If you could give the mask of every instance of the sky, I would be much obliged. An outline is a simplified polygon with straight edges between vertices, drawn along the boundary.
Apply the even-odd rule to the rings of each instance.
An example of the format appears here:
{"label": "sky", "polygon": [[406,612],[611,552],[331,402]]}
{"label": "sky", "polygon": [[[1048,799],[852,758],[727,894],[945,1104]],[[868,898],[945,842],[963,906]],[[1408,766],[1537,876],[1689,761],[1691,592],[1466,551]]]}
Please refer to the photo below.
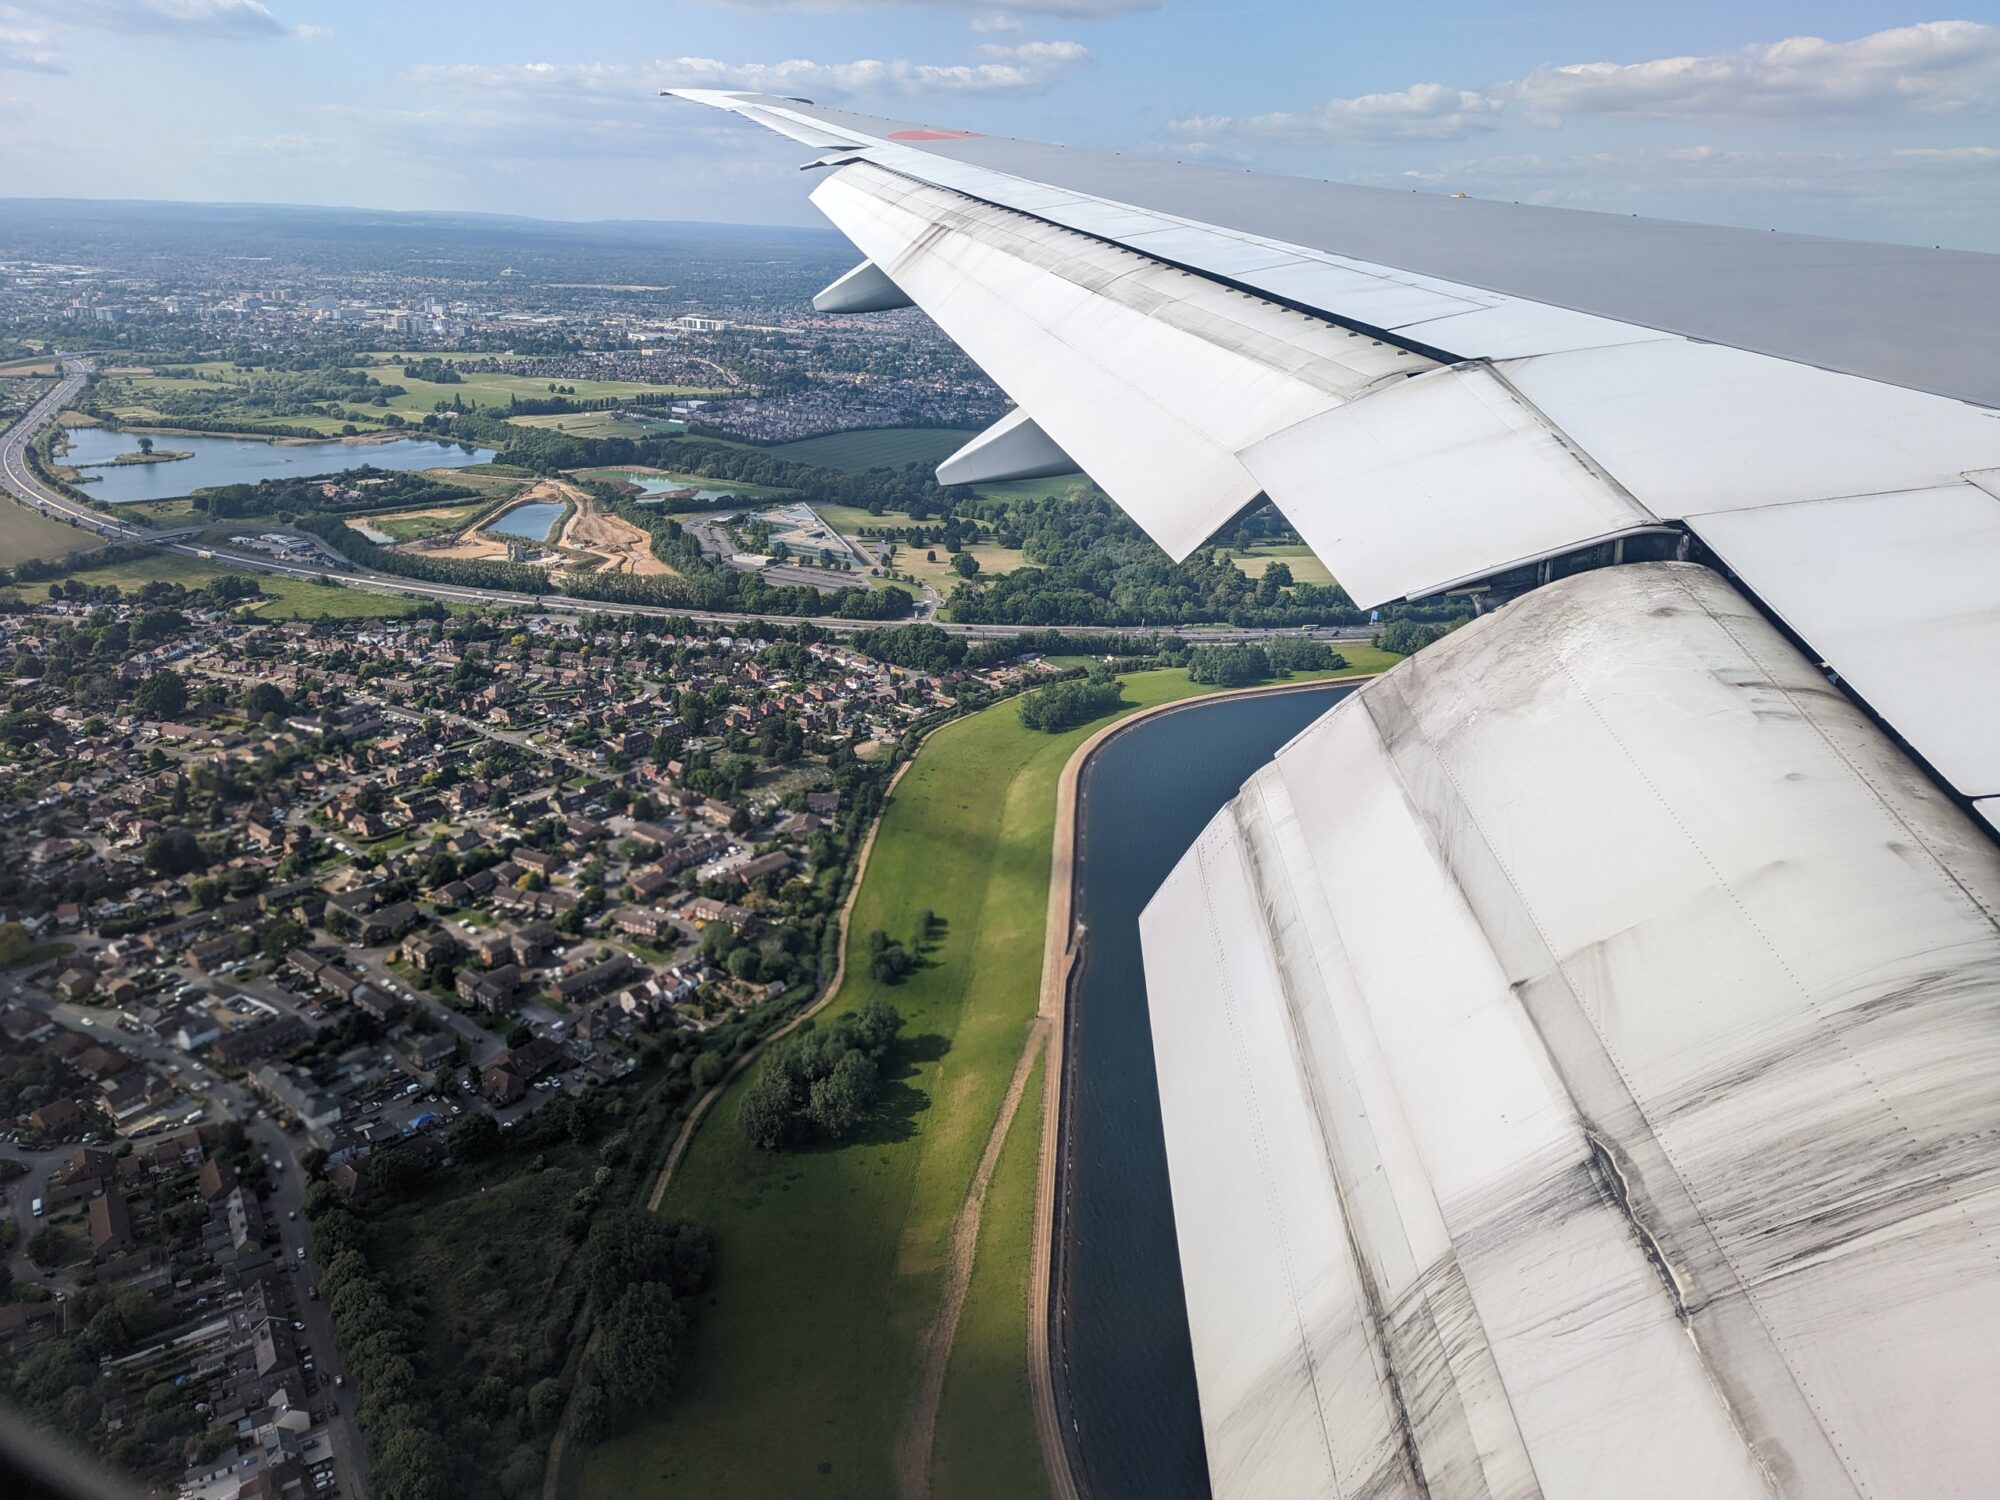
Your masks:
{"label": "sky", "polygon": [[1856,237],[2000,251],[2000,0],[1940,9],[1877,0],[1674,0],[1670,3],[1424,0],[643,0],[0,0],[0,194],[497,211],[562,219],[646,219],[813,224],[796,144],[657,92],[666,85],[761,89],[927,124],[1337,180]]}

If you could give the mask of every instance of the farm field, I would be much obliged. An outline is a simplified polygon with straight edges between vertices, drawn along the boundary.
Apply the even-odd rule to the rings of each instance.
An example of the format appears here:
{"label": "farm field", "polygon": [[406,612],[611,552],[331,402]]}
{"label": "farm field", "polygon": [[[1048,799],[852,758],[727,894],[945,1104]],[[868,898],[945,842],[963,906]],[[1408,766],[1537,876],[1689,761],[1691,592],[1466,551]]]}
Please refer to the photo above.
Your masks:
{"label": "farm field", "polygon": [[[706,1224],[716,1237],[715,1290],[693,1333],[685,1388],[650,1422],[593,1448],[567,1450],[562,1492],[595,1499],[645,1491],[761,1497],[893,1495],[892,1452],[945,1282],[950,1234],[1038,1009],[1057,780],[1071,753],[1107,719],[1055,736],[1026,730],[1010,701],[939,729],[912,763],[886,810],[848,928],[850,963],[819,1024],[879,997],[896,1006],[906,1023],[873,1128],[839,1148],[764,1153],[744,1140],[736,1117],[752,1068],[711,1109],[674,1178],[662,1212]],[[1025,1279],[1041,1096],[1024,1095],[985,1205],[968,1298],[947,1372],[932,1478],[938,1494],[1035,1494],[1041,1467],[1026,1394]],[[874,928],[907,939],[922,909],[943,923],[921,966],[901,984],[881,985],[853,957]],[[1178,669],[1128,675],[1125,712],[1206,692]]]}
{"label": "farm field", "polygon": [[967,430],[919,428],[889,428],[836,433],[775,445],[766,451],[789,461],[826,467],[852,473],[875,467],[898,467],[915,462],[937,462],[962,446],[974,434]]}
{"label": "farm field", "polygon": [[1282,561],[1289,567],[1296,584],[1330,585],[1335,581],[1330,571],[1304,544],[1259,544],[1246,553],[1231,552],[1229,559],[1241,571],[1253,578],[1260,578],[1273,562]]}
{"label": "farm field", "polygon": [[0,566],[9,566],[20,562],[58,558],[91,547],[103,544],[104,538],[80,527],[71,526],[11,500],[0,500]]}

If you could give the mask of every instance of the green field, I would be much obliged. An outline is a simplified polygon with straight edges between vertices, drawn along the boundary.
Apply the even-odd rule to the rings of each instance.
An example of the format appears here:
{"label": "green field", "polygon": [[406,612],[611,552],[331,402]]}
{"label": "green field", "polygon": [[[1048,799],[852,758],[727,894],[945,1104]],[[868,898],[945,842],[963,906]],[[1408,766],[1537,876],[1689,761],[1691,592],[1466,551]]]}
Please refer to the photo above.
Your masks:
{"label": "green field", "polygon": [[974,493],[980,496],[998,499],[1031,499],[1066,496],[1071,489],[1078,486],[1086,486],[1091,482],[1081,472],[1063,475],[1025,480],[1005,481],[973,487]]}
{"label": "green field", "polygon": [[454,600],[434,601],[346,586],[327,586],[299,578],[259,575],[260,588],[272,601],[253,606],[244,613],[263,620],[393,618],[409,615],[433,602],[441,603],[449,614],[471,613],[473,607]]}
{"label": "green field", "polygon": [[58,558],[83,549],[103,545],[105,539],[96,533],[64,523],[11,500],[0,500],[0,566],[9,566],[24,561]]}
{"label": "green field", "polygon": [[[904,1052],[891,1063],[881,1119],[869,1135],[840,1149],[763,1153],[746,1144],[736,1124],[742,1081],[719,1101],[685,1157],[664,1209],[712,1228],[718,1253],[714,1296],[695,1329],[687,1387],[653,1423],[572,1457],[564,1492],[601,1498],[643,1491],[756,1497],[890,1495],[892,1451],[918,1365],[918,1341],[935,1314],[944,1282],[949,1236],[1037,1009],[1057,779],[1072,752],[1101,722],[1053,737],[1025,730],[1011,701],[940,729],[912,764],[886,811],[849,930],[854,943],[876,928],[905,937],[923,908],[946,924],[925,965],[902,984],[885,988],[854,967],[827,1009],[834,1016],[881,995],[906,1017]],[[1036,1440],[1025,1393],[1026,1323],[1020,1312],[1034,1196],[1031,1137],[1039,1128],[1040,1094],[1024,1099],[987,1202],[970,1295],[949,1369],[932,1476],[966,1484],[938,1494],[1032,1494],[1040,1488]],[[1179,669],[1128,676],[1128,710],[1203,693]]]}
{"label": "green field", "polygon": [[[951,554],[942,549],[915,548],[899,543],[892,567],[897,572],[907,574],[947,594],[961,580],[950,564]],[[906,512],[886,511],[878,516],[858,507],[815,504],[814,509],[836,531],[849,538],[859,538],[864,528],[876,529],[905,527],[917,524]],[[1008,572],[1024,564],[1022,551],[979,542],[968,549],[981,565],[981,577]],[[938,561],[929,563],[926,553],[936,549]]]}
{"label": "green field", "polygon": [[1031,1238],[1044,1120],[1043,1108],[1047,1053],[1034,1066],[987,1193],[969,1290],[954,1339],[935,1431],[932,1473],[936,1494],[958,1500],[1008,1500],[1047,1494],[1045,1471],[1034,1430],[1026,1332],[1029,1314]]}
{"label": "green field", "polygon": [[[401,356],[375,355],[362,367],[384,384],[403,387],[403,393],[379,407],[367,402],[346,402],[341,416],[271,413],[270,425],[307,428],[326,435],[338,435],[348,422],[365,429],[382,427],[384,417],[392,411],[408,419],[418,418],[456,396],[465,406],[505,407],[515,395],[525,400],[550,397],[547,379],[501,373],[466,374],[456,383],[433,383],[404,377]],[[168,421],[156,402],[171,393],[191,390],[214,391],[218,384],[247,386],[255,373],[225,360],[181,366],[194,372],[187,376],[160,375],[142,366],[118,367],[108,372],[99,396],[123,421],[140,425]],[[657,385],[641,382],[575,380],[554,382],[574,389],[566,394],[577,400],[628,397],[637,394],[712,395],[709,388]],[[607,413],[588,413],[557,421],[608,417]]]}
{"label": "green field", "polygon": [[674,420],[646,417],[633,418],[610,412],[577,413],[516,416],[508,419],[512,424],[526,427],[559,430],[573,436],[591,438],[677,436],[686,432],[686,423]]}
{"label": "green field", "polygon": [[837,433],[776,445],[768,452],[790,461],[856,473],[874,467],[897,467],[916,462],[934,463],[953,453],[973,435],[971,431],[952,429],[890,428]]}
{"label": "green field", "polygon": [[1335,580],[1327,567],[1303,544],[1286,544],[1268,543],[1256,545],[1247,553],[1232,552],[1229,559],[1240,570],[1252,578],[1260,578],[1274,561],[1283,560],[1290,569],[1296,584],[1331,585]]}
{"label": "green field", "polygon": [[466,406],[505,407],[516,395],[523,400],[551,398],[550,383],[570,388],[563,393],[566,399],[585,400],[628,397],[642,393],[705,396],[716,393],[706,388],[619,381],[565,380],[552,382],[546,378],[498,373],[467,373],[456,383],[435,383],[405,377],[401,361],[361,366],[383,384],[403,387],[406,394],[389,398],[388,409],[409,416],[419,416],[434,409],[437,402],[458,399]]}
{"label": "green field", "polygon": [[418,540],[460,530],[474,517],[491,504],[491,500],[484,499],[472,504],[429,507],[419,511],[384,515],[364,513],[347,517],[350,527],[360,523],[398,542]]}

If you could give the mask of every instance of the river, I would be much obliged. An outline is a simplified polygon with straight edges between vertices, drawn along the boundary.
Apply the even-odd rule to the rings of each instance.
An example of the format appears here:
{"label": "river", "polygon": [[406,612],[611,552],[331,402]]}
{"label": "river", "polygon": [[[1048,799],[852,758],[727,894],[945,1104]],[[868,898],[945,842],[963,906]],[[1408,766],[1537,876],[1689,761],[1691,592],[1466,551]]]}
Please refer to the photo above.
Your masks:
{"label": "river", "polygon": [[158,449],[194,453],[190,459],[113,466],[112,459],[139,449],[136,434],[86,426],[69,430],[69,449],[61,461],[80,468],[89,481],[81,488],[93,498],[117,503],[176,498],[206,487],[323,475],[367,466],[392,471],[463,467],[493,460],[494,450],[413,437],[366,444],[327,442],[280,444],[252,438],[220,436],[153,435]]}
{"label": "river", "polygon": [[1060,1313],[1054,1348],[1058,1394],[1083,1494],[1090,1500],[1206,1500],[1209,1489],[1162,1134],[1137,925],[1140,910],[1213,815],[1275,751],[1353,688],[1331,687],[1207,704],[1162,715],[1115,736],[1096,752],[1079,783],[1075,914],[1088,931],[1084,953],[1072,982],[1054,1291]]}

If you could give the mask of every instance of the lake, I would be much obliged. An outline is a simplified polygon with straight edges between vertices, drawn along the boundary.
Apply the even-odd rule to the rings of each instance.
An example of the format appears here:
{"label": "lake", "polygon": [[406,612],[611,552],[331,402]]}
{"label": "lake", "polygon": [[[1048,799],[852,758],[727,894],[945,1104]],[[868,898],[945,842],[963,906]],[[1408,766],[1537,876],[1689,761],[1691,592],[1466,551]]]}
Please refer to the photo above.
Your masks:
{"label": "lake", "polygon": [[1088,939],[1073,980],[1066,1059],[1065,1142],[1059,1168],[1057,1247],[1052,1286],[1060,1310],[1052,1356],[1082,1492],[1091,1499],[1205,1500],[1210,1493],[1167,1171],[1137,924],[1139,912],[1214,814],[1280,747],[1354,688],[1330,687],[1197,706],[1162,715],[1115,736],[1095,754],[1080,782],[1075,903]]}
{"label": "lake", "polygon": [[524,539],[539,543],[545,541],[549,531],[564,511],[562,502],[535,502],[518,506],[484,528],[487,532]]}
{"label": "lake", "polygon": [[110,466],[117,455],[137,450],[138,436],[105,428],[71,428],[64,462],[79,467],[91,480],[81,488],[93,498],[119,503],[175,498],[206,487],[331,474],[365,466],[394,471],[467,466],[493,460],[494,450],[419,438],[403,438],[381,443],[359,444],[336,442],[279,444],[243,437],[155,435],[156,448],[194,453],[192,458],[167,462]]}
{"label": "lake", "polygon": [[694,492],[693,499],[704,502],[717,500],[750,499],[762,492],[743,488],[720,488],[705,484],[699,477],[660,476],[633,473],[622,476],[629,482],[639,487],[644,493],[637,503],[646,503],[651,498],[692,488]]}

